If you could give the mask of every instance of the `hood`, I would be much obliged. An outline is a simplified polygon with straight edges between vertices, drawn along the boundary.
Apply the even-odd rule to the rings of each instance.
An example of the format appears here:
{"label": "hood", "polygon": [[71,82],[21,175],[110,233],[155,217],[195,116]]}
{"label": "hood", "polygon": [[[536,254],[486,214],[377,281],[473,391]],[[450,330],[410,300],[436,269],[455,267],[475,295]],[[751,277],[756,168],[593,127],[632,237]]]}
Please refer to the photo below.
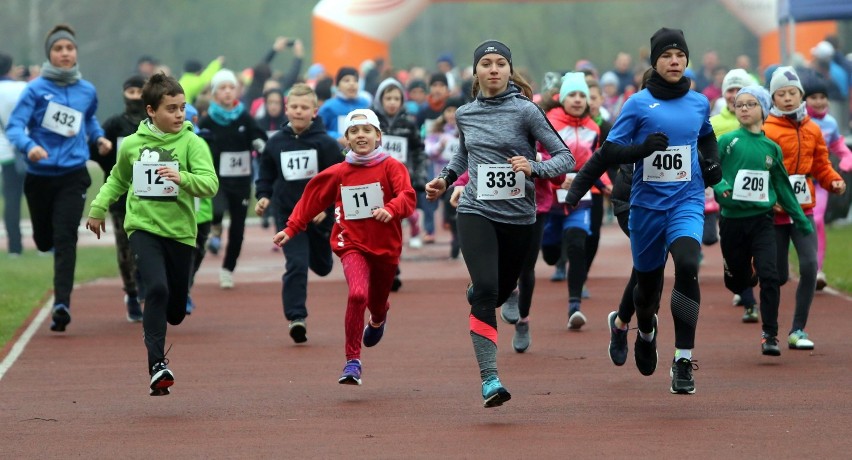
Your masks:
{"label": "hood", "polygon": [[523,96],[520,90],[514,83],[510,81],[507,89],[503,92],[499,94],[492,97],[484,97],[481,92],[477,96],[476,100],[481,102],[488,103],[494,103],[498,104],[503,102],[508,99],[520,96],[520,97],[524,97]]}
{"label": "hood", "polygon": [[387,78],[380,83],[375,93],[373,100],[373,110],[380,115],[387,116],[387,115],[384,111],[381,101],[383,95],[386,90],[391,87],[395,87],[399,89],[403,97],[401,111],[406,101],[405,90],[402,84],[397,80],[393,78]]}
{"label": "hood", "polygon": [[140,136],[153,138],[159,140],[167,141],[176,139],[187,133],[185,131],[194,132],[194,127],[192,123],[185,120],[180,131],[176,133],[161,133],[153,131],[148,124],[149,119],[146,118],[139,123],[139,128],[137,132]]}
{"label": "hood", "polygon": [[[323,134],[328,133],[324,125],[321,121],[319,117],[314,117],[311,125],[305,131],[298,135],[303,137],[307,136],[311,136],[319,134]],[[281,129],[283,133],[290,136],[294,136],[296,135],[288,121]]]}

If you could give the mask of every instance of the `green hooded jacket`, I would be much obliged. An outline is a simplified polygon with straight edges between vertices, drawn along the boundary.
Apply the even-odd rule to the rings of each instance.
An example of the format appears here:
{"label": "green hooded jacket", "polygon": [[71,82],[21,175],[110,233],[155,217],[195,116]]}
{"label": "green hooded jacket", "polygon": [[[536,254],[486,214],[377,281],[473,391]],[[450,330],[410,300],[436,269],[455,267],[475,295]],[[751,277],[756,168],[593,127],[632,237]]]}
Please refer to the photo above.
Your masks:
{"label": "green hooded jacket", "polygon": [[[194,133],[192,124],[186,120],[180,132],[159,134],[151,130],[145,119],[140,124],[136,133],[125,138],[118,152],[116,163],[109,176],[91,205],[89,218],[105,219],[109,205],[117,200],[124,193],[128,193],[125,223],[125,230],[129,236],[137,229],[194,246],[197,232],[195,197],[210,198],[216,194],[219,184],[212,161],[212,156],[205,141]],[[179,165],[180,181],[177,199],[149,199],[135,195],[132,188],[134,162],[138,161],[143,152],[157,154],[161,161],[177,161]]]}

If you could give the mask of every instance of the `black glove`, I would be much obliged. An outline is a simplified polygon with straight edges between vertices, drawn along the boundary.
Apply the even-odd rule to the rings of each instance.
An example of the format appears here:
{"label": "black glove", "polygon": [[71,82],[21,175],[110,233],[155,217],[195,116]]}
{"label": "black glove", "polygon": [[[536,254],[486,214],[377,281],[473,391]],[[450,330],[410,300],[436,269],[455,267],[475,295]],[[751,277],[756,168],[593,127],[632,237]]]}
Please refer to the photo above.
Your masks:
{"label": "black glove", "polygon": [[666,134],[662,132],[654,132],[656,133],[649,134],[641,145],[640,148],[644,158],[650,155],[656,151],[666,151],[668,145],[668,138]]}
{"label": "black glove", "polygon": [[722,172],[720,164],[715,162],[706,162],[702,170],[702,174],[704,182],[705,187],[711,187],[717,184],[721,181],[722,177]]}

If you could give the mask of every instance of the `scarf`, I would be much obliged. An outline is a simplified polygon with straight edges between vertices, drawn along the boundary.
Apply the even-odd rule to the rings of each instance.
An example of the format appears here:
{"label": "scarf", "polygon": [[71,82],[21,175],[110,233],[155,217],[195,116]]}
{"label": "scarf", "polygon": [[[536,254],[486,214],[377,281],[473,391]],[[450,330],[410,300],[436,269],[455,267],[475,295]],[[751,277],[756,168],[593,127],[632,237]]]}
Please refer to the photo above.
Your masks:
{"label": "scarf", "polygon": [[145,122],[148,128],[151,132],[153,134],[156,136],[161,138],[166,135],[166,133],[157,127],[150,119],[146,119]]}
{"label": "scarf", "polygon": [[670,83],[663,78],[660,74],[654,71],[645,86],[654,97],[661,100],[669,100],[679,98],[687,94],[690,89],[690,80],[683,76],[677,83]]}
{"label": "scarf", "polygon": [[810,106],[807,106],[806,108],[808,115],[812,118],[821,120],[828,114],[828,110],[827,109],[823,111],[820,112],[816,110]]}
{"label": "scarf", "polygon": [[42,65],[41,72],[41,76],[51,81],[59,86],[68,86],[77,83],[82,78],[77,63],[69,69],[64,69],[53,66],[48,60]]}
{"label": "scarf", "polygon": [[351,150],[347,151],[345,158],[346,162],[357,166],[370,167],[380,164],[381,162],[390,157],[391,156],[379,147],[366,155],[358,155]]}
{"label": "scarf", "polygon": [[216,123],[221,126],[227,126],[229,125],[240,117],[245,109],[244,105],[240,102],[235,106],[229,110],[216,103],[211,101],[208,111],[210,118]]}
{"label": "scarf", "polygon": [[777,106],[773,106],[770,110],[770,114],[779,117],[785,117],[793,120],[797,122],[801,122],[807,114],[806,103],[802,101],[802,104],[797,108],[789,112],[782,112]]}

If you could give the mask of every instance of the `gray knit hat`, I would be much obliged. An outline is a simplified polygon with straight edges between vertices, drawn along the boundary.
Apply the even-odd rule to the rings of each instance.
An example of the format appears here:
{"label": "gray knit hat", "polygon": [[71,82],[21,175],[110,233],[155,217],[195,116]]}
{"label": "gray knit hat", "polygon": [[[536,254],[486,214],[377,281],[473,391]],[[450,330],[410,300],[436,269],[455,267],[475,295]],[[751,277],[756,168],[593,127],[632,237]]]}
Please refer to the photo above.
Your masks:
{"label": "gray knit hat", "polygon": [[772,75],[769,87],[769,92],[771,96],[775,94],[776,91],[783,87],[789,86],[793,86],[799,89],[803,96],[804,90],[801,81],[794,67],[790,66],[781,66],[776,69]]}

